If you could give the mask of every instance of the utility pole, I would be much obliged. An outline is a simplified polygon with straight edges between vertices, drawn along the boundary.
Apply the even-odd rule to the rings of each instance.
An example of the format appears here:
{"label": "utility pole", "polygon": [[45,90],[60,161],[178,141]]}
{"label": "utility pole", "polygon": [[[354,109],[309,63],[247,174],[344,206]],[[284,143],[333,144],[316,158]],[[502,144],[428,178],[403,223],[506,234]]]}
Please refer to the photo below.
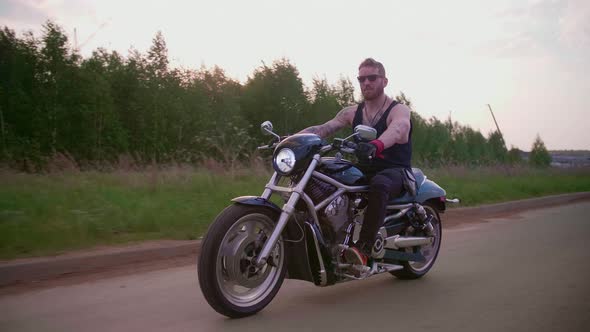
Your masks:
{"label": "utility pole", "polygon": [[74,48],[77,52],[95,37],[98,32],[104,28],[110,23],[111,19],[109,19],[98,26],[98,28],[92,33],[86,39],[80,43],[79,44],[78,37],[77,28],[74,28]]}
{"label": "utility pole", "polygon": [[[81,48],[83,47],[96,36],[96,34],[110,23],[110,18],[109,20],[104,22],[92,33],[91,33],[89,37],[88,37],[83,41],[79,44],[78,43],[77,48]],[[77,39],[76,42],[77,44]]]}
{"label": "utility pole", "polygon": [[497,122],[494,114],[490,105],[491,104],[487,104],[487,105],[489,109],[493,119],[497,128],[497,130],[500,135],[501,140],[505,147],[506,147],[506,143],[505,142],[502,134],[500,130],[499,126]]}

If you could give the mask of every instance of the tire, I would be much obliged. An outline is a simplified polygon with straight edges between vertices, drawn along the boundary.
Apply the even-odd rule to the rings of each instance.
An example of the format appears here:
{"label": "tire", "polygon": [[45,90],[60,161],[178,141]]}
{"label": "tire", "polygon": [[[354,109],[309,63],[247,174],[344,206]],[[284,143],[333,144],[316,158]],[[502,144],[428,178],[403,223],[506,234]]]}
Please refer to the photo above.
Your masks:
{"label": "tire", "polygon": [[198,265],[198,275],[200,288],[205,298],[212,308],[221,314],[231,318],[240,318],[255,314],[268,305],[280,289],[286,273],[285,250],[281,236],[278,241],[269,258],[269,262],[257,271],[251,263],[262,249],[264,241],[269,237],[279,216],[277,212],[264,207],[234,204],[222,211],[210,226],[203,240]]}
{"label": "tire", "polygon": [[[438,212],[434,205],[428,202],[423,205],[428,215],[433,215],[432,224],[434,228],[435,237],[435,241],[432,245],[428,246],[406,248],[406,251],[413,252],[421,251],[427,259],[426,262],[401,262],[404,268],[400,270],[390,272],[391,274],[400,279],[408,280],[421,278],[431,269],[437,259],[440,248],[442,237],[442,226]],[[407,236],[421,236],[424,234],[418,234],[414,231],[413,234],[406,233]]]}

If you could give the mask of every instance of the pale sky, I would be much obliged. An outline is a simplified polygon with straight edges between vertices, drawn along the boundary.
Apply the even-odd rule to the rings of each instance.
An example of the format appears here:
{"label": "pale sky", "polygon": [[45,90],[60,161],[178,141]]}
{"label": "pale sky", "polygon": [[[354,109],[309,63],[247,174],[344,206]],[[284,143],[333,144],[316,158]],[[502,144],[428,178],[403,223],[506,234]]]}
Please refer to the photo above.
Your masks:
{"label": "pale sky", "polygon": [[50,18],[63,27],[73,44],[75,28],[82,55],[87,56],[99,46],[126,55],[131,47],[146,52],[156,32],[163,31],[172,65],[193,68],[220,66],[229,76],[244,82],[262,62],[269,63],[285,56],[299,69],[303,81],[310,87],[313,77],[325,78],[333,84],[343,75],[356,82],[358,64],[366,57],[372,57],[384,63],[390,82],[385,91],[392,96],[404,91],[422,117],[448,118],[481,131],[485,136],[496,127],[486,105],[491,104],[509,149],[513,146],[528,151],[538,133],[549,149],[590,149],[590,77],[590,0],[471,0],[423,1],[273,0],[157,1],[117,0],[0,0],[0,23],[20,33],[29,29],[40,37],[42,24]]}

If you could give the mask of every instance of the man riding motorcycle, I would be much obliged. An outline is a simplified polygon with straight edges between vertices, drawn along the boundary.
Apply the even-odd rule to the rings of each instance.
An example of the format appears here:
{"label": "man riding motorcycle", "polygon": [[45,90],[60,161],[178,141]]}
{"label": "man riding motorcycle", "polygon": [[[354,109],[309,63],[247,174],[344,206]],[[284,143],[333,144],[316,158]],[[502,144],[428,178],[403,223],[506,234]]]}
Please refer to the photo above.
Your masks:
{"label": "man riding motorcycle", "polygon": [[354,129],[358,124],[369,125],[377,130],[377,139],[368,142],[360,142],[356,153],[360,166],[370,178],[370,186],[368,207],[358,241],[347,249],[344,254],[347,261],[352,264],[367,265],[375,240],[377,233],[383,222],[385,216],[386,206],[389,197],[399,196],[404,189],[404,183],[407,177],[412,177],[411,164],[412,145],[411,140],[412,127],[410,119],[410,110],[406,105],[399,103],[385,94],[384,90],[388,82],[383,64],[371,58],[367,58],[360,65],[358,79],[364,100],[360,104],[347,107],[343,109],[332,119],[322,125],[314,126],[305,129],[300,133],[314,133],[323,138],[330,136],[340,129],[350,126]]}

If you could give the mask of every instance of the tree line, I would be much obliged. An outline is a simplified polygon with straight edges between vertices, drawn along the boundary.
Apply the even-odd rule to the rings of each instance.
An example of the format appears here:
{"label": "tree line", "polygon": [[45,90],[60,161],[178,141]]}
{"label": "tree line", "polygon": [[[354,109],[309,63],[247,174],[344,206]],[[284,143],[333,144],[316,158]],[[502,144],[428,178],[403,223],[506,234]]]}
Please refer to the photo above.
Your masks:
{"label": "tree line", "polygon": [[[41,38],[28,31],[20,37],[6,26],[0,32],[0,162],[13,168],[28,171],[40,171],[56,155],[65,156],[83,168],[115,163],[122,156],[130,156],[136,164],[167,163],[198,163],[211,158],[224,163],[235,163],[250,158],[256,146],[268,139],[260,134],[259,123],[271,119],[278,133],[287,134],[331,119],[341,108],[355,103],[354,85],[347,77],[332,85],[325,79],[315,78],[310,88],[304,85],[296,67],[286,59],[277,60],[270,65],[264,64],[255,70],[244,84],[231,78],[219,67],[194,69],[170,68],[165,39],[159,31],[146,54],[132,49],[127,56],[101,48],[95,50],[89,58],[83,58],[68,42],[68,37],[60,26],[48,20],[44,25]],[[416,165],[512,163],[521,160],[517,149],[507,150],[500,134],[495,131],[486,136],[468,126],[435,118],[426,119],[412,111],[414,159]],[[395,98],[411,106],[411,102],[403,93]]]}

